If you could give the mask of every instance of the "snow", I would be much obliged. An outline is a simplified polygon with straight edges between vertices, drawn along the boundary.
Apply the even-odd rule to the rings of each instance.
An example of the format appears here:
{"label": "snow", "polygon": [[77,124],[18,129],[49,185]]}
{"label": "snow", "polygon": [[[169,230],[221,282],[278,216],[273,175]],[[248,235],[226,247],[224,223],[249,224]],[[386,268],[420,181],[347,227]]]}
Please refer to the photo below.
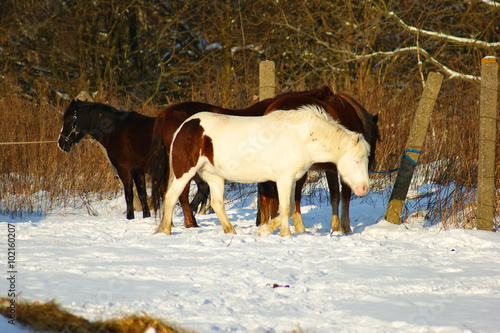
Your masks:
{"label": "snow", "polygon": [[[70,312],[92,320],[144,313],[201,332],[288,332],[301,329],[305,332],[491,332],[500,331],[500,233],[460,229],[446,230],[439,224],[432,226],[419,214],[413,214],[404,225],[393,225],[383,220],[388,192],[371,192],[367,197],[354,199],[351,203],[351,224],[353,231],[351,235],[330,234],[331,207],[325,202],[327,195],[320,189],[303,200],[302,210],[307,233],[281,238],[277,234],[258,238],[255,223],[255,200],[252,196],[239,200],[232,199],[225,207],[238,235],[226,235],[214,214],[196,216],[201,228],[185,229],[182,223],[182,213],[178,209],[172,236],[152,234],[159,221],[154,218],[126,220],[124,198],[92,203],[99,216],[89,216],[86,210],[55,209],[46,216],[29,216],[22,219],[0,216],[0,226],[6,236],[8,223],[14,223],[16,228],[17,266],[17,289],[21,300],[42,302],[54,300]],[[12,328],[3,317],[0,321],[0,332],[7,332]],[[2,251],[0,259],[2,270],[6,276],[6,252]],[[432,193],[428,185],[422,185],[423,192]],[[2,279],[2,290],[7,291],[6,279]]]}

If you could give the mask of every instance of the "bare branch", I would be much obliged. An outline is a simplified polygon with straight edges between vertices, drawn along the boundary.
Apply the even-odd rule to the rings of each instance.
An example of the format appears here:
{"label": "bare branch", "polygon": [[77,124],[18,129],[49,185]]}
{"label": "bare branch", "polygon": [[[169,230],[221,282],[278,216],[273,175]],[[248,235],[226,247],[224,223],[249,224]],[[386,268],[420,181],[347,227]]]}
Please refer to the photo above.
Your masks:
{"label": "bare branch", "polygon": [[462,79],[471,82],[480,82],[481,78],[478,76],[470,75],[457,72],[444,65],[429,55],[427,51],[417,46],[412,46],[398,49],[394,51],[382,52],[375,52],[370,54],[362,55],[355,55],[355,59],[362,59],[374,57],[386,56],[388,57],[403,53],[413,53],[411,52],[419,53],[425,56],[429,62],[436,66],[441,70],[447,75],[447,79]]}
{"label": "bare branch", "polygon": [[496,8],[500,8],[500,2],[498,2],[490,0],[481,0],[481,3],[488,6]]}
{"label": "bare branch", "polygon": [[489,43],[487,42],[475,39],[459,37],[437,32],[421,29],[408,25],[393,12],[386,13],[391,17],[395,19],[400,26],[408,32],[417,33],[442,40],[445,40],[454,43],[462,45],[473,46],[480,47],[486,49],[492,49],[490,48],[499,49],[500,47],[500,42]]}

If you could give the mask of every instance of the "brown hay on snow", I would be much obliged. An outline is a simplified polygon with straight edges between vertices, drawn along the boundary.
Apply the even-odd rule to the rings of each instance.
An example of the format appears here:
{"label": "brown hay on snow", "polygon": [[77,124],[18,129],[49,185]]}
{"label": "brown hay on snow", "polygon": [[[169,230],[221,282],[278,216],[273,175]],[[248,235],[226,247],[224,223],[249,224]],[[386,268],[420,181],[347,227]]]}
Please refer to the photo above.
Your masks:
{"label": "brown hay on snow", "polygon": [[[158,319],[149,316],[145,314],[139,316],[135,315],[126,316],[120,319],[113,319],[105,321],[100,321],[92,322],[80,317],[74,315],[64,310],[57,304],[53,301],[47,303],[16,301],[16,325],[21,324],[33,330],[41,332],[74,332],[83,333],[87,332],[98,333],[124,332],[131,333],[143,333],[149,328],[154,328],[157,333],[182,333],[193,332],[167,324]],[[10,298],[0,298],[0,313],[7,317],[9,313],[8,305],[10,304]]]}

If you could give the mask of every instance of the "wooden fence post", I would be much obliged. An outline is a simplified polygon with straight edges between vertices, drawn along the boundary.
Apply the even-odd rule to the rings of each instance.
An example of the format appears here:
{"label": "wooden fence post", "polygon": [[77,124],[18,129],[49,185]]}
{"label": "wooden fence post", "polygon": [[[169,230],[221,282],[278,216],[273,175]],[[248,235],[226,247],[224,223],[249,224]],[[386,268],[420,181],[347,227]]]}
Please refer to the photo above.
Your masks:
{"label": "wooden fence post", "polygon": [[85,91],[81,91],[77,96],[75,99],[77,100],[84,101],[93,102],[93,98],[92,97],[89,93]]}
{"label": "wooden fence post", "polygon": [[404,203],[413,174],[419,158],[421,148],[425,138],[436,99],[439,92],[443,77],[441,74],[431,72],[428,77],[420,100],[416,114],[411,127],[410,132],[400,164],[399,170],[387,208],[385,216],[385,220],[395,224],[399,224],[401,211]]}
{"label": "wooden fence post", "polygon": [[275,62],[266,60],[259,63],[259,100],[261,101],[265,99],[275,97]]}
{"label": "wooden fence post", "polygon": [[495,212],[494,205],[495,179],[495,153],[498,91],[498,64],[495,57],[486,57],[482,59],[481,76],[480,113],[479,124],[478,172],[477,197],[477,229],[493,231],[493,221]]}

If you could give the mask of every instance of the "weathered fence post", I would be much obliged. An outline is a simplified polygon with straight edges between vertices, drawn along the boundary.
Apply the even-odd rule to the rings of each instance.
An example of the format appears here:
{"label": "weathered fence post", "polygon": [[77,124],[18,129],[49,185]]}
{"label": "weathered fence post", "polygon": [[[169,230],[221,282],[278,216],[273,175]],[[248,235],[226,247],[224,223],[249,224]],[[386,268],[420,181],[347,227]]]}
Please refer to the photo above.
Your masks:
{"label": "weathered fence post", "polygon": [[265,99],[275,97],[275,62],[266,60],[259,63],[259,100],[261,101]]}
{"label": "weathered fence post", "polygon": [[399,170],[387,208],[385,216],[385,220],[395,224],[399,224],[401,211],[404,203],[413,174],[419,158],[421,148],[425,138],[436,99],[439,92],[443,77],[441,74],[431,72],[428,77],[420,100],[416,114],[411,127],[410,132],[400,164]]}
{"label": "weathered fence post", "polygon": [[480,113],[479,124],[478,172],[477,197],[477,229],[493,231],[493,221],[495,212],[494,205],[494,201],[495,181],[494,177],[495,169],[495,154],[496,132],[498,89],[498,64],[495,57],[486,57],[482,59],[481,76]]}
{"label": "weathered fence post", "polygon": [[[259,63],[259,102],[268,98],[274,98],[276,93],[275,82],[275,65],[274,61],[265,60]],[[262,198],[258,194],[257,221],[257,226],[261,223],[266,214],[260,211],[261,201]]]}

